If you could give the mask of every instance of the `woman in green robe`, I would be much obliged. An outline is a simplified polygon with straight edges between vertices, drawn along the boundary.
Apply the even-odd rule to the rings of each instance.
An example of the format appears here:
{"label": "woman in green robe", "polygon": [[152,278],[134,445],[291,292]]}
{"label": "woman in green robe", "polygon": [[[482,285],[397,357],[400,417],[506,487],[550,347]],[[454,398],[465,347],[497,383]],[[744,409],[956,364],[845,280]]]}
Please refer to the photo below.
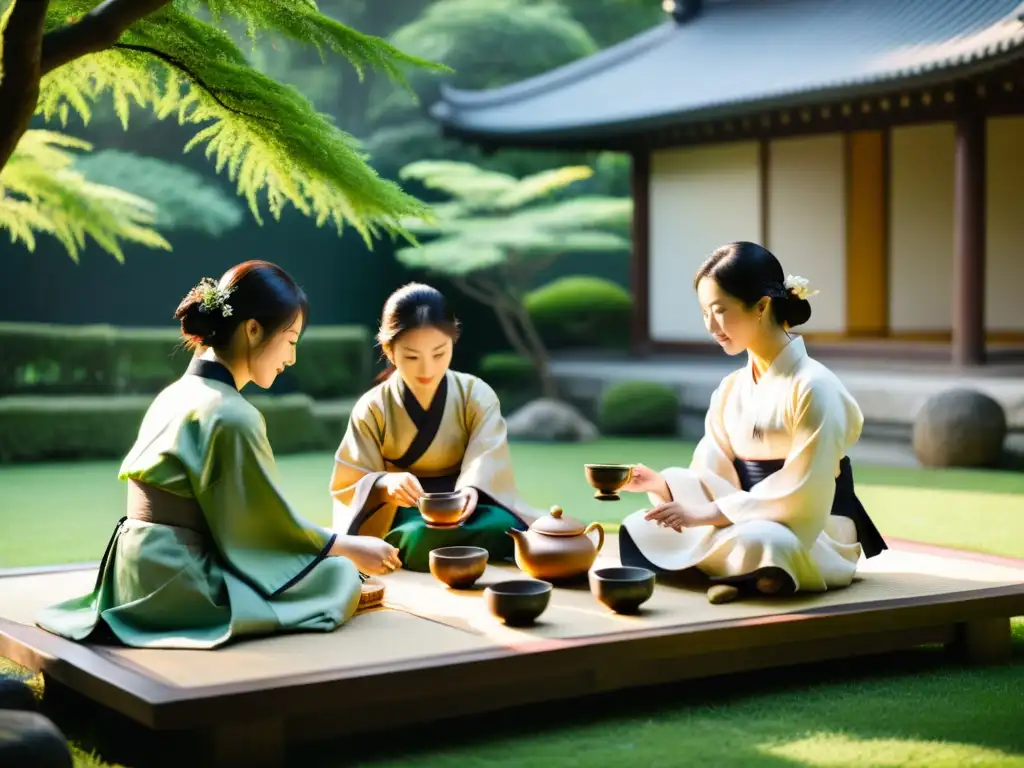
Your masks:
{"label": "woman in green robe", "polygon": [[308,314],[304,293],[282,269],[266,262],[248,261],[231,269],[216,283],[206,278],[183,299],[176,312],[186,344],[197,352],[185,375],[158,394],[144,417],[136,442],[121,465],[119,478],[127,483],[127,513],[117,524],[103,556],[93,592],[45,609],[36,621],[42,628],[76,641],[114,639],[133,647],[210,649],[237,638],[286,631],[332,631],[356,613],[361,593],[360,573],[383,574],[400,566],[395,548],[375,538],[343,536],[300,518],[282,496],[263,417],[238,391],[250,381],[267,389],[279,373],[295,362],[295,348]]}
{"label": "woman in green robe", "polygon": [[[489,551],[491,561],[510,560],[515,552],[509,528],[525,529],[538,514],[522,501],[516,489],[504,420],[495,391],[480,378],[449,369],[459,328],[439,290],[415,282],[396,291],[385,303],[378,340],[390,364],[378,385],[366,393],[353,408],[345,436],[336,454],[330,489],[334,500],[334,526],[339,532],[377,536],[397,547],[405,570],[428,571],[430,549],[446,546],[479,546]],[[425,493],[461,490],[467,496],[466,519],[460,527],[442,529],[429,527],[418,511],[417,500]]]}

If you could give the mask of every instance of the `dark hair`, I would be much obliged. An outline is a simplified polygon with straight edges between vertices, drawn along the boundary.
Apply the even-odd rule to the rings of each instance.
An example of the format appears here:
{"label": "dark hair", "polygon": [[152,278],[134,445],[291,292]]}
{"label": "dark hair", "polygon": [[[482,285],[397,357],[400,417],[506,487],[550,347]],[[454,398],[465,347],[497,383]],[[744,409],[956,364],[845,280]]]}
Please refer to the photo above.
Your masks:
{"label": "dark hair", "polygon": [[[452,338],[453,342],[458,340],[460,333],[460,324],[449,309],[444,295],[434,287],[425,284],[413,282],[405,285],[390,295],[384,304],[377,340],[382,349],[395,344],[402,335],[411,330],[428,327],[437,328]],[[395,371],[395,367],[389,364],[385,370],[376,377],[378,382],[387,378]]]}
{"label": "dark hair", "polygon": [[772,316],[778,325],[791,328],[805,323],[811,318],[811,306],[807,300],[800,298],[785,286],[785,276],[780,262],[769,250],[755,243],[740,241],[725,245],[715,250],[699,268],[694,279],[695,290],[703,278],[710,277],[728,294],[740,301],[749,309],[764,297],[769,297]]}
{"label": "dark hair", "polygon": [[[251,260],[232,267],[216,282],[206,277],[187,294],[178,306],[174,316],[181,321],[181,334],[185,345],[191,350],[200,345],[220,350],[227,346],[239,325],[254,318],[262,327],[267,337],[291,323],[301,314],[304,324],[308,314],[308,303],[306,295],[288,273],[278,266],[265,261]],[[224,306],[230,307],[225,315]]]}

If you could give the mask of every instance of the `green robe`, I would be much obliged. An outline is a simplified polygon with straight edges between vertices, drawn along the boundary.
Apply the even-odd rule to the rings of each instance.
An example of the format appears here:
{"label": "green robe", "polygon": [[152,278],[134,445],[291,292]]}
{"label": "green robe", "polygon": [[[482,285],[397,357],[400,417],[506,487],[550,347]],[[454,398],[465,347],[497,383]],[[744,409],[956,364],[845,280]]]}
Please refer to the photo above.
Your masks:
{"label": "green robe", "polygon": [[133,647],[210,649],[240,637],[287,631],[332,631],[352,616],[357,609],[362,585],[358,572],[349,559],[327,556],[337,534],[304,520],[289,507],[279,488],[275,464],[262,415],[236,391],[229,372],[217,362],[196,359],[182,378],[158,395],[143,420],[136,442],[124,461],[118,475],[196,502],[208,532],[123,517],[115,528],[102,561],[94,591],[45,609],[36,620],[42,628],[76,641],[97,639],[110,632],[125,644]]}

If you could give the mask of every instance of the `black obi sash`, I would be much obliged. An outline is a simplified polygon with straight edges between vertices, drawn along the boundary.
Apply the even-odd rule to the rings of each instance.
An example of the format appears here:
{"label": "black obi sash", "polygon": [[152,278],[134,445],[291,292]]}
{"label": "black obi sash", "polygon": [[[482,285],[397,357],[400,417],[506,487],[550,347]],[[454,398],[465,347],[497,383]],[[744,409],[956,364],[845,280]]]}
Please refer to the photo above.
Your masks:
{"label": "black obi sash", "polygon": [[[849,457],[844,457],[840,462],[840,472],[836,479],[836,490],[832,505],[831,514],[850,518],[854,523],[859,541],[867,558],[874,557],[889,548],[856,495],[851,463]],[[785,463],[785,459],[753,460],[735,459],[733,463],[739,477],[741,488],[747,492],[755,485],[781,469]]]}
{"label": "black obi sash", "polygon": [[[409,388],[403,384],[402,399],[404,407],[417,430],[416,435],[403,455],[396,459],[387,459],[391,464],[406,470],[418,461],[426,452],[436,437],[441,425],[447,398],[448,383],[446,375],[441,380],[428,409],[424,410]],[[431,492],[424,486],[426,492]],[[452,490],[455,482],[452,481]]]}

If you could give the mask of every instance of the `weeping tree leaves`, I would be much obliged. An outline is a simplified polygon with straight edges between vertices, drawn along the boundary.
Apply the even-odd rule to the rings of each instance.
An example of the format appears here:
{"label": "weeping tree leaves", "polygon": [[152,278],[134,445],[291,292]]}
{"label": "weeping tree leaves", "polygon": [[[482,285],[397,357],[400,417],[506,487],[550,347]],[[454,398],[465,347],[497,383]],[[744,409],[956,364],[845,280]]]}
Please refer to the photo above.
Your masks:
{"label": "weeping tree leaves", "polygon": [[536,272],[566,252],[623,251],[630,246],[625,236],[632,216],[632,199],[586,196],[545,203],[552,194],[592,175],[590,167],[572,166],[545,171],[519,179],[503,173],[481,169],[471,164],[449,161],[421,161],[402,168],[401,177],[447,194],[452,200],[435,206],[433,221],[406,221],[407,228],[425,240],[420,247],[400,249],[395,256],[406,266],[448,276],[467,295],[493,308],[512,347],[535,364],[545,395],[554,398],[556,389],[547,367],[547,352],[522,302]]}
{"label": "weeping tree leaves", "polygon": [[[521,0],[436,0],[415,19],[392,34],[390,40],[402,50],[447,65],[453,69],[452,84],[460,88],[485,89],[504,85],[546,72],[596,52],[597,47],[585,28],[571,17],[559,3],[548,0],[525,2]],[[382,88],[379,82],[374,88],[369,118],[374,130],[367,142],[396,170],[404,163],[391,165],[391,157],[400,157],[406,162],[425,157],[458,157],[489,163],[471,150],[442,138],[437,124],[427,118],[409,93],[392,88]],[[439,80],[424,70],[410,72],[412,90],[426,103],[434,101]],[[534,152],[531,170],[539,167],[538,156]]]}
{"label": "weeping tree leaves", "polygon": [[[356,141],[337,127],[294,88],[280,84],[254,70],[229,35],[196,16],[207,12],[215,24],[231,20],[243,24],[254,40],[269,32],[345,57],[360,73],[370,67],[380,70],[399,85],[407,85],[402,70],[406,65],[441,72],[445,68],[403,53],[385,41],[358,32],[318,12],[312,0],[176,0],[132,24],[112,47],[62,63],[42,78],[38,112],[48,119],[58,118],[65,123],[72,110],[87,122],[91,116],[91,104],[109,92],[122,123],[127,127],[131,103],[152,110],[161,118],[175,115],[180,123],[204,124],[185,149],[203,145],[219,172],[225,170],[261,224],[260,195],[275,220],[289,203],[321,225],[331,222],[340,233],[347,222],[359,231],[369,247],[381,231],[409,236],[400,223],[403,218],[428,216],[426,206],[374,172]],[[44,69],[47,63],[46,39],[96,7],[96,0],[51,0],[44,43]]]}
{"label": "weeping tree leaves", "polygon": [[0,228],[9,230],[12,242],[21,241],[30,250],[34,250],[36,232],[50,234],[61,242],[76,262],[88,236],[122,262],[121,240],[169,250],[171,245],[152,228],[157,210],[150,201],[117,188],[91,182],[73,166],[75,158],[67,149],[91,150],[89,143],[58,133],[41,130],[29,130],[24,135],[0,177]]}

